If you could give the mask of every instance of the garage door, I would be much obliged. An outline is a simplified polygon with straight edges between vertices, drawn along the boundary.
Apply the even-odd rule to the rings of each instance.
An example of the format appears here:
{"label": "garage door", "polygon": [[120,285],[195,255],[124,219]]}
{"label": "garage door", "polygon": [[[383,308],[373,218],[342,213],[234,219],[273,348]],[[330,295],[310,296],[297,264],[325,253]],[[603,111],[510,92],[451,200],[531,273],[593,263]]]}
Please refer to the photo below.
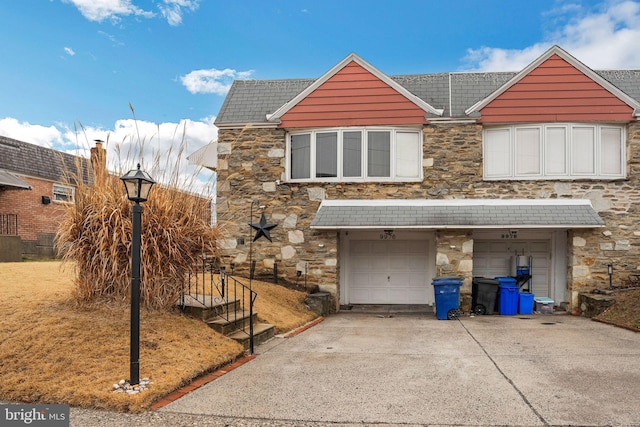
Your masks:
{"label": "garage door", "polygon": [[355,304],[427,304],[430,285],[427,277],[428,243],[422,240],[352,240],[349,248],[348,269],[349,302]]}
{"label": "garage door", "polygon": [[549,297],[553,294],[550,288],[551,266],[551,240],[506,241],[508,240],[487,241],[477,240],[474,243],[473,275],[486,277],[511,276],[515,274],[514,255],[518,254],[532,257],[532,291],[536,296]]}

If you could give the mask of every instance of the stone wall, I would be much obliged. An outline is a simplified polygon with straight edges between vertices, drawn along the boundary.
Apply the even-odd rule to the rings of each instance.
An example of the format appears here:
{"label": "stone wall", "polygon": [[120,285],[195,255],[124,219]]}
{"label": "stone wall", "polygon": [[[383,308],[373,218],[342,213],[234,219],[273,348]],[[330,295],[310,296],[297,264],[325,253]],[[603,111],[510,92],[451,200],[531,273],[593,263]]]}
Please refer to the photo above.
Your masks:
{"label": "stone wall", "polygon": [[[640,271],[640,212],[638,206],[640,199],[640,123],[631,123],[627,130],[628,179],[612,181],[482,181],[482,126],[477,124],[433,124],[424,128],[423,182],[398,184],[388,183],[285,183],[285,130],[279,129],[219,130],[218,205],[218,219],[225,237],[220,243],[226,263],[235,262],[236,272],[247,273],[250,257],[257,261],[256,275],[273,275],[273,263],[278,262],[278,274],[283,281],[296,283],[296,271],[308,272],[307,281],[338,297],[338,233],[313,230],[309,227],[322,199],[425,199],[476,198],[589,199],[607,225],[600,229],[573,230],[569,233],[568,288],[572,293],[572,305],[577,305],[577,296],[580,291],[597,287],[608,280],[606,264],[613,262],[617,280],[623,280],[628,274]],[[469,292],[473,265],[473,242],[467,230],[453,232],[448,230],[437,233],[437,272],[443,275],[459,275],[465,278],[463,293]],[[271,231],[273,243],[263,239],[251,244],[249,223],[258,222],[261,211],[262,205],[268,221],[279,225]],[[253,218],[249,217],[253,205]]]}

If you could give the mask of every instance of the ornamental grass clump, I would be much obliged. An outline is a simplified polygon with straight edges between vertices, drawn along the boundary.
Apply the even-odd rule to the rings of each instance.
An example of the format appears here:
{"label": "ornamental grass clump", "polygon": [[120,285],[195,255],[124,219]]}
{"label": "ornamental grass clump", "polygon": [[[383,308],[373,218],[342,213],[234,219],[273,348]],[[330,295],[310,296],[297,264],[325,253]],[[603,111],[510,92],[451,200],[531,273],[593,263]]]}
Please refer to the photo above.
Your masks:
{"label": "ornamental grass clump", "polygon": [[[81,305],[110,301],[126,301],[130,298],[131,252],[132,230],[131,210],[133,203],[127,199],[124,187],[119,178],[123,173],[124,167],[116,173],[108,173],[103,162],[93,160],[92,173],[93,179],[88,182],[75,176],[68,177],[75,188],[75,203],[67,206],[67,215],[60,225],[56,238],[56,246],[64,261],[72,261],[75,269],[75,281],[74,300]],[[207,197],[192,193],[189,189],[194,180],[189,183],[180,182],[180,176],[176,164],[159,178],[153,174],[157,173],[160,156],[156,156],[149,174],[160,184],[154,185],[147,201],[143,203],[141,250],[141,305],[146,308],[165,309],[173,307],[179,297],[189,271],[204,254],[215,257],[217,229],[211,226],[211,200]],[[175,158],[164,153],[164,159]]]}

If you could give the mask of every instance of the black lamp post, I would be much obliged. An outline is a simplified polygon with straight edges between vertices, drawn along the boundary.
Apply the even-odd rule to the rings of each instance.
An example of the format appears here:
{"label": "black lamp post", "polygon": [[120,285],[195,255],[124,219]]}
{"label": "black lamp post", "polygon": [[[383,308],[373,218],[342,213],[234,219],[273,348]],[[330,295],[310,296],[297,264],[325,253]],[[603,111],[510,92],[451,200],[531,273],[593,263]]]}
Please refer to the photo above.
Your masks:
{"label": "black lamp post", "polygon": [[139,384],[139,341],[140,319],[140,265],[141,229],[141,218],[143,209],[140,203],[147,200],[150,191],[155,182],[146,172],[140,170],[140,164],[138,164],[136,169],[128,172],[120,178],[124,183],[128,199],[136,203],[132,207],[132,229],[131,264],[131,313],[130,336],[130,373],[129,384],[134,385]]}

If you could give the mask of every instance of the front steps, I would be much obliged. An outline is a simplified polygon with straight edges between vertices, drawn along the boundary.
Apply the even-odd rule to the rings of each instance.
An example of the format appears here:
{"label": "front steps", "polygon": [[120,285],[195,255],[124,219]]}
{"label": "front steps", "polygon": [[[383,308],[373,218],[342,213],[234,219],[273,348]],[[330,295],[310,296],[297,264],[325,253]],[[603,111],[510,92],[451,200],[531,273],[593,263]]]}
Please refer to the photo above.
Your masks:
{"label": "front steps", "polygon": [[236,299],[231,299],[199,295],[184,295],[184,300],[177,303],[182,307],[184,312],[194,317],[202,320],[210,327],[220,333],[242,344],[245,349],[249,349],[250,345],[250,324],[253,323],[254,342],[254,346],[267,341],[275,336],[275,327],[269,324],[258,322],[257,313],[253,313],[253,317],[251,318],[248,311],[241,310],[241,302]]}

